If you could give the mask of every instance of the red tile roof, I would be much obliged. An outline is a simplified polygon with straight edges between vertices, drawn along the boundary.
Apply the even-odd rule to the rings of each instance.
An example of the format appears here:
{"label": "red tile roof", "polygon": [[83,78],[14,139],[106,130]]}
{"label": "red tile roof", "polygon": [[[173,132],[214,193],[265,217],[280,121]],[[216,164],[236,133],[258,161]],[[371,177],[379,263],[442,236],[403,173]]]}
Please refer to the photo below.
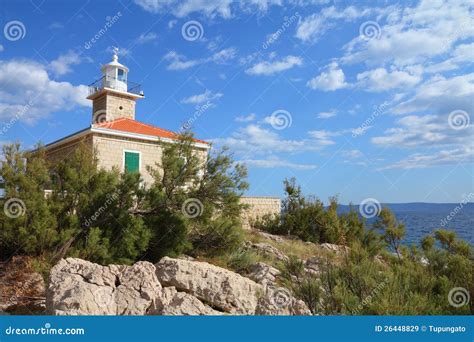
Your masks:
{"label": "red tile roof", "polygon": [[[94,125],[96,127],[104,128],[119,131],[144,135],[162,137],[162,138],[177,139],[178,134],[174,132],[157,127],[134,120],[126,118],[120,118],[115,120],[106,122],[102,122]],[[208,142],[202,140],[196,139],[192,139],[195,141],[201,143],[208,144]]]}

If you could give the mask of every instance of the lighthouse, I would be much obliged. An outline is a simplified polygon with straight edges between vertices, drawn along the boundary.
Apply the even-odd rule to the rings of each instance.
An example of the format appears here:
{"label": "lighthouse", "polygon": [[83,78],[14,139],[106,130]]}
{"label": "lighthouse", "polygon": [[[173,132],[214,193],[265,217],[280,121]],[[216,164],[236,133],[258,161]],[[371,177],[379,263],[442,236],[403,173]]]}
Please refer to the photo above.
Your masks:
{"label": "lighthouse", "polygon": [[144,98],[143,92],[141,89],[141,85],[128,81],[128,77],[129,69],[124,65],[119,63],[118,48],[113,48],[113,54],[112,61],[106,64],[101,67],[102,77],[89,85],[89,95],[87,98],[93,102],[92,119],[92,124],[99,124],[105,122],[110,122],[121,118],[125,118],[135,120],[135,108],[136,100]]}

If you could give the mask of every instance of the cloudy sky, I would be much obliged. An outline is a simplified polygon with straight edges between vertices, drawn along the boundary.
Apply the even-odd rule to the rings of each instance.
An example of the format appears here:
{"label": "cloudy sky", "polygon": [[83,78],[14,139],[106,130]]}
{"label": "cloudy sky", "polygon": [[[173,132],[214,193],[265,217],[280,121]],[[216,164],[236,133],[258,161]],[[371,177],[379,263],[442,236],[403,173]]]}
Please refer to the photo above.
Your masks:
{"label": "cloudy sky", "polygon": [[282,179],[295,176],[306,194],[314,194],[324,200],[336,194],[342,203],[358,203],[367,198],[375,198],[381,202],[459,202],[474,190],[474,6],[472,1],[412,1],[398,2],[307,0],[249,0],[240,2],[191,0],[79,1],[7,1],[0,4],[0,143],[19,141],[28,148],[38,141],[47,143],[88,126],[91,119],[91,104],[86,99],[87,85],[100,77],[100,65],[110,61],[112,45],[120,48],[120,61],[130,67],[129,80],[142,84],[146,98],[137,105],[137,119],[172,130],[190,125],[198,137],[212,141],[215,147],[228,146],[236,159],[249,165],[250,195],[282,195]]}

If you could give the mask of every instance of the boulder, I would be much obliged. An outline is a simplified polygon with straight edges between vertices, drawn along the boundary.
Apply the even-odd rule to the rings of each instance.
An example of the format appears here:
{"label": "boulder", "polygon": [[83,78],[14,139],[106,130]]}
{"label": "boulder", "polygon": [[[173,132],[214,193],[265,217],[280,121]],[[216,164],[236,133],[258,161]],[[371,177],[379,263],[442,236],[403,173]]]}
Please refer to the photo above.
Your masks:
{"label": "boulder", "polygon": [[222,312],[217,311],[204,304],[197,298],[185,292],[178,292],[175,287],[167,287],[162,289],[161,295],[156,300],[153,308],[148,314],[167,315],[221,315]]}
{"label": "boulder", "polygon": [[61,259],[51,270],[46,301],[48,313],[54,315],[142,315],[146,314],[161,291],[161,286],[156,277],[154,264],[146,262],[138,262],[132,266],[115,265],[103,266],[79,259],[73,258]]}
{"label": "boulder", "polygon": [[279,261],[287,261],[289,258],[282,252],[277,248],[267,243],[258,243],[246,242],[245,247],[245,248],[253,250],[258,254],[271,258],[273,258]]}
{"label": "boulder", "polygon": [[323,243],[319,245],[320,248],[324,250],[334,252],[337,254],[338,254],[349,251],[349,247],[343,245],[339,245],[327,243]]}
{"label": "boulder", "polygon": [[262,285],[275,283],[277,277],[281,272],[277,269],[273,267],[262,262],[258,262],[250,266],[249,274],[247,275],[249,278]]}
{"label": "boulder", "polygon": [[267,285],[265,288],[265,296],[260,297],[255,314],[258,315],[311,315],[310,311],[304,302],[292,296],[288,289],[282,287]]}
{"label": "boulder", "polygon": [[204,262],[198,262],[164,257],[156,265],[156,274],[160,283],[164,286],[173,286],[179,291],[183,291],[191,294],[203,302],[222,311],[233,314],[242,314],[251,315],[255,313],[255,309],[257,305],[257,296],[262,289],[260,285],[251,280],[233,272]]}

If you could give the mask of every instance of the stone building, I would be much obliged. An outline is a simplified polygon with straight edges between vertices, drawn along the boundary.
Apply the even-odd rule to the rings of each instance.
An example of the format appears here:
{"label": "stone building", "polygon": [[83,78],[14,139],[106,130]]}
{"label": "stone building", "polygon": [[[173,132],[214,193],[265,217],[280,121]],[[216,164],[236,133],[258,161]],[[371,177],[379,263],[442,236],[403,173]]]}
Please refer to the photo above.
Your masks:
{"label": "stone building", "polygon": [[[99,167],[109,169],[116,167],[123,172],[140,172],[145,184],[150,184],[153,180],[147,170],[147,166],[156,167],[156,162],[161,160],[163,145],[176,142],[177,133],[135,120],[135,107],[136,101],[145,98],[140,86],[128,81],[128,68],[118,62],[118,52],[115,48],[112,61],[101,68],[102,74],[101,78],[89,86],[89,94],[88,99],[92,101],[92,115],[91,126],[53,142],[45,146],[47,158],[53,162],[64,158],[76,149],[80,143],[84,144],[97,152]],[[244,217],[254,219],[257,215],[279,212],[279,199],[268,200],[247,198],[244,202],[250,206]],[[193,143],[197,153],[205,160],[211,144],[195,138]]]}

